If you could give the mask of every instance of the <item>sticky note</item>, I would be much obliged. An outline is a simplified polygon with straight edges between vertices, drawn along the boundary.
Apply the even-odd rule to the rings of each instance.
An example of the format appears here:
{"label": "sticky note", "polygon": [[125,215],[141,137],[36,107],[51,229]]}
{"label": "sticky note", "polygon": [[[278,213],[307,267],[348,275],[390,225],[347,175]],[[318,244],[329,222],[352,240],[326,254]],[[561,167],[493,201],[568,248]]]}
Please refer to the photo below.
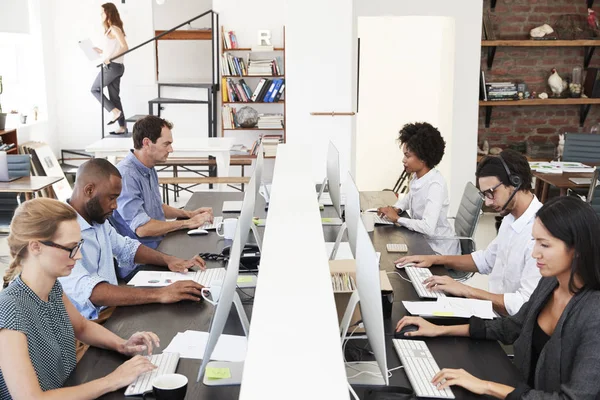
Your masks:
{"label": "sticky note", "polygon": [[224,379],[231,378],[231,373],[229,368],[208,368],[207,366],[205,373],[207,378],[210,379]]}
{"label": "sticky note", "polygon": [[326,207],[322,204],[319,204],[319,208],[322,212],[325,208]]}
{"label": "sticky note", "polygon": [[449,311],[443,312],[445,311],[434,311],[433,314],[435,316],[446,317],[450,317],[454,316],[454,313]]}
{"label": "sticky note", "polygon": [[327,222],[331,222],[333,220],[330,218],[322,218],[322,222],[327,223]]}
{"label": "sticky note", "polygon": [[253,277],[251,276],[239,276],[237,280],[237,283],[251,283],[253,281]]}

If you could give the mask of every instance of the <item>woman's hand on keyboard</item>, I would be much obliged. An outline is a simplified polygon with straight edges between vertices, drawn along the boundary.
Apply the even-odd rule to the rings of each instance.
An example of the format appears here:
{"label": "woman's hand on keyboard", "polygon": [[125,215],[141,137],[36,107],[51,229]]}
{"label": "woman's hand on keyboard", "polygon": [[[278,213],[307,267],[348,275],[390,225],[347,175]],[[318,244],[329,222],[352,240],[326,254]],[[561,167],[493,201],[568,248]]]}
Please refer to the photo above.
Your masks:
{"label": "woman's hand on keyboard", "polygon": [[377,214],[381,217],[387,217],[390,221],[394,222],[398,222],[399,216],[396,209],[390,206],[388,207],[382,207],[377,209]]}
{"label": "woman's hand on keyboard", "polygon": [[406,326],[410,325],[414,325],[418,327],[418,330],[411,332],[407,332],[405,335],[408,337],[417,336],[430,337],[434,337],[442,335],[442,327],[431,323],[427,321],[420,317],[414,317],[404,316],[398,323],[396,327],[396,333]]}
{"label": "woman's hand on keyboard", "polygon": [[125,355],[133,356],[142,353],[146,350],[148,355],[152,355],[153,349],[160,346],[160,341],[157,335],[151,332],[136,332],[125,342],[121,345],[120,352]]}
{"label": "woman's hand on keyboard", "polygon": [[489,382],[479,379],[470,374],[463,369],[442,369],[432,378],[432,384],[437,385],[439,390],[455,385],[460,386],[476,394],[483,395],[488,393]]}
{"label": "woman's hand on keyboard", "polygon": [[138,355],[125,362],[105,378],[109,381],[112,389],[115,390],[126,386],[130,384],[140,375],[156,368],[147,357],[140,356]]}
{"label": "woman's hand on keyboard", "polygon": [[427,256],[417,255],[415,256],[408,256],[402,257],[396,260],[393,264],[398,264],[403,265],[407,263],[414,263],[416,267],[423,268],[430,267],[434,264],[435,256]]}
{"label": "woman's hand on keyboard", "polygon": [[187,260],[182,259],[175,257],[169,258],[167,265],[168,269],[174,272],[178,272],[185,273],[192,267],[197,266],[202,270],[206,270],[206,264],[204,260],[199,256],[195,256],[194,258]]}

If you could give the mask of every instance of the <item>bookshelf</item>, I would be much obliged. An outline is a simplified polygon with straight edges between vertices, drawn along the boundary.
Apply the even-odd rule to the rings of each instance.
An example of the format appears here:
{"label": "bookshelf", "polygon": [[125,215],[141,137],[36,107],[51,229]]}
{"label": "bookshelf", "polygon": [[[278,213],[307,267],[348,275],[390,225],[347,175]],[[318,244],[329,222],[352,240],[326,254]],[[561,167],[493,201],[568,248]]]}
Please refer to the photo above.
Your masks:
{"label": "bookshelf", "polygon": [[[249,47],[237,47],[231,48],[225,44],[226,36],[230,34],[222,26],[221,59],[220,78],[222,95],[221,100],[221,136],[232,135],[238,133],[237,138],[241,135],[254,141],[263,136],[266,148],[269,135],[272,141],[275,134],[281,136],[281,143],[286,143],[286,103],[285,99],[286,85],[285,79],[286,67],[285,44],[285,27],[283,27],[283,46],[267,50],[253,50]],[[279,128],[270,127],[266,128],[253,127],[245,128],[232,126],[231,114],[227,115],[230,107],[233,113],[245,106],[253,107],[259,114],[281,114],[283,126]],[[281,72],[277,74],[268,74],[263,71],[256,71],[259,73],[248,74],[249,65],[251,60],[273,60],[274,72]],[[271,85],[273,90],[270,98],[266,97]],[[251,101],[255,94],[259,99],[262,95],[261,101]],[[267,154],[268,149],[265,153],[265,158],[276,158]],[[233,56],[238,59],[233,63],[229,61]],[[253,143],[247,139],[241,139],[247,144]],[[255,158],[255,154],[240,157]],[[281,93],[275,90],[276,87],[280,88]],[[261,85],[267,87],[261,90]]]}
{"label": "bookshelf", "polygon": [[3,143],[6,144],[14,144],[15,146],[9,150],[8,149],[7,154],[18,154],[18,147],[17,130],[15,129],[10,129],[8,130],[0,130],[0,139],[1,137]]}

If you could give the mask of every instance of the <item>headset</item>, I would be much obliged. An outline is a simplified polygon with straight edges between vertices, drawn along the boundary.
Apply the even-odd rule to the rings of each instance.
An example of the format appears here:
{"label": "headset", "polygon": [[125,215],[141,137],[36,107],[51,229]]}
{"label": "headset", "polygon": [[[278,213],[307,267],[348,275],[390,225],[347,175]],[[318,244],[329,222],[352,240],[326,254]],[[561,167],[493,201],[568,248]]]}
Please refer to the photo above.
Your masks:
{"label": "headset", "polygon": [[515,188],[513,192],[507,201],[502,208],[503,211],[512,200],[523,184],[522,179],[520,176],[511,173],[511,172],[502,156],[501,152],[498,157],[506,172],[509,180],[510,185]]}

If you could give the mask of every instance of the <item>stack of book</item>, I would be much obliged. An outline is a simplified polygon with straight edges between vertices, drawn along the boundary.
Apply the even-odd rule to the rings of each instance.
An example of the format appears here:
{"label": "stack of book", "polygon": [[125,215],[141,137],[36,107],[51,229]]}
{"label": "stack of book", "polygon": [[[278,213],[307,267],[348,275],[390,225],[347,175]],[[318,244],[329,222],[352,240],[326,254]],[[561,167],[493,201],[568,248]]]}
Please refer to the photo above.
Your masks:
{"label": "stack of book", "polygon": [[236,119],[235,112],[236,112],[235,108],[225,105],[224,105],[222,109],[222,124],[224,129],[233,129],[239,127],[239,126]]}
{"label": "stack of book", "polygon": [[262,78],[259,82],[251,98],[252,102],[278,102],[283,94],[285,86],[285,82],[284,79],[277,79],[271,80]]}
{"label": "stack of book", "polygon": [[0,145],[0,151],[4,151],[6,152],[16,147],[17,146],[13,143],[8,144],[4,143]]}
{"label": "stack of book", "polygon": [[283,114],[259,114],[258,123],[257,125],[258,129],[283,129]]}
{"label": "stack of book", "polygon": [[515,83],[507,82],[499,82],[497,83],[486,83],[486,92],[485,94],[487,98],[486,100],[491,101],[514,100],[518,99],[517,90],[517,86]]}
{"label": "stack of book", "polygon": [[238,48],[238,44],[236,36],[234,32],[232,31],[225,32],[222,26],[221,28],[221,34],[223,41],[223,48],[226,49],[234,49]]}
{"label": "stack of book", "polygon": [[265,157],[275,157],[277,152],[277,147],[279,143],[283,143],[283,139],[282,135],[262,135],[262,143]]}
{"label": "stack of book", "polygon": [[222,98],[223,102],[278,102],[283,94],[285,86],[285,83],[283,79],[270,80],[265,78],[261,79],[253,93],[244,79],[241,79],[237,82],[229,78],[222,78]]}
{"label": "stack of book", "polygon": [[283,75],[283,64],[280,57],[273,59],[266,59],[248,60],[248,76],[260,76],[279,75]]}
{"label": "stack of book", "polygon": [[223,76],[243,76],[248,75],[247,66],[247,62],[243,58],[234,56],[231,54],[227,53],[222,55],[221,66],[221,72]]}

